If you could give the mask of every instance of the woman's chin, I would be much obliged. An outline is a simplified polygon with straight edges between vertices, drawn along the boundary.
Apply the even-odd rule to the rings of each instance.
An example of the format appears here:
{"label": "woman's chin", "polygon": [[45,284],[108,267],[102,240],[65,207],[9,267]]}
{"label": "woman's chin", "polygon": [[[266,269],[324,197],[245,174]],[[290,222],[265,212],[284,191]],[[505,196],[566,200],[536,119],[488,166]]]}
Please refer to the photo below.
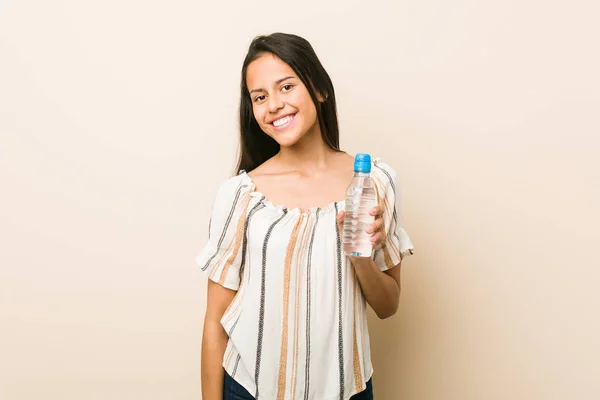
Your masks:
{"label": "woman's chin", "polygon": [[278,144],[282,147],[289,147],[295,145],[301,138],[303,136],[293,132],[280,132],[272,136]]}

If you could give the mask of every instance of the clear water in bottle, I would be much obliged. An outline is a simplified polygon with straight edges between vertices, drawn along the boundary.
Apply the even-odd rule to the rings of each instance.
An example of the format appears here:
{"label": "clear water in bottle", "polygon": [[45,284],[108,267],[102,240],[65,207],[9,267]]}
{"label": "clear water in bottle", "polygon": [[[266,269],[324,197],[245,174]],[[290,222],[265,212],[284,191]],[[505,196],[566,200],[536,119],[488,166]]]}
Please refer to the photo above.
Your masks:
{"label": "clear water in bottle", "polygon": [[371,159],[369,154],[356,154],[354,167],[355,175],[346,193],[345,212],[342,240],[345,254],[349,256],[370,257],[372,252],[372,244],[370,240],[372,235],[367,233],[366,230],[374,221],[374,217],[369,214],[370,210],[377,205],[377,194],[370,176],[371,168]]}

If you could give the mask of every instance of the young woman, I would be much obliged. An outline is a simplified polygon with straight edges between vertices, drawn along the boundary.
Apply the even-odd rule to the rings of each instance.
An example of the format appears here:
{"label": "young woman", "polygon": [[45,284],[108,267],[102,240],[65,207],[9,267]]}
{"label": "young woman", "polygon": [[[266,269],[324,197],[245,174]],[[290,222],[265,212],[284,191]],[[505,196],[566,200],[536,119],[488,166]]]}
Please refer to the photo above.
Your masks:
{"label": "young woman", "polygon": [[376,219],[371,228],[374,257],[346,257],[342,250],[340,234],[346,190],[354,175],[353,157],[340,150],[335,93],[330,78],[307,41],[295,35],[278,33],[254,38],[242,67],[240,113],[241,155],[238,166],[239,174],[223,182],[217,192],[212,211],[208,242],[197,258],[198,265],[209,275],[208,300],[202,344],[202,393],[205,400],[237,399],[324,400],[372,399],[370,348],[366,314],[367,302],[381,319],[396,313],[400,292],[400,264],[403,257],[413,251],[411,241],[400,223],[394,170],[383,162],[373,161],[371,175],[377,189],[379,205],[370,212]]}

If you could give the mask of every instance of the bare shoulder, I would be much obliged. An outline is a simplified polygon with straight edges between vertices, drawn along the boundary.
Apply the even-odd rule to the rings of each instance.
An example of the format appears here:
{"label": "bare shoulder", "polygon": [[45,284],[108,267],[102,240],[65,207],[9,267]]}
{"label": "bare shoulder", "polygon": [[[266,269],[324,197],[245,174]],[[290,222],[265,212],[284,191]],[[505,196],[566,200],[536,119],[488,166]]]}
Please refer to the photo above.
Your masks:
{"label": "bare shoulder", "polygon": [[338,152],[335,158],[334,167],[331,172],[332,172],[332,179],[336,180],[340,179],[345,182],[349,182],[350,179],[352,179],[354,172],[354,156],[344,152]]}
{"label": "bare shoulder", "polygon": [[346,171],[349,169],[353,170],[354,166],[354,161],[355,157],[349,154],[344,152],[340,152],[338,157],[339,159],[339,163],[340,169]]}

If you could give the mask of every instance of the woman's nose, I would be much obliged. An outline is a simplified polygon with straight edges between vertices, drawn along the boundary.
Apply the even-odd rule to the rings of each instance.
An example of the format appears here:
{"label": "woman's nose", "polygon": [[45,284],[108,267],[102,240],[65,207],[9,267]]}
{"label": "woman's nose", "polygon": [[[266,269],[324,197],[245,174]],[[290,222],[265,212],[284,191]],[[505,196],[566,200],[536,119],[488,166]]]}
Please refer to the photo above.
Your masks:
{"label": "woman's nose", "polygon": [[282,99],[277,95],[274,95],[269,97],[269,104],[268,104],[270,113],[271,112],[276,112],[284,106]]}

